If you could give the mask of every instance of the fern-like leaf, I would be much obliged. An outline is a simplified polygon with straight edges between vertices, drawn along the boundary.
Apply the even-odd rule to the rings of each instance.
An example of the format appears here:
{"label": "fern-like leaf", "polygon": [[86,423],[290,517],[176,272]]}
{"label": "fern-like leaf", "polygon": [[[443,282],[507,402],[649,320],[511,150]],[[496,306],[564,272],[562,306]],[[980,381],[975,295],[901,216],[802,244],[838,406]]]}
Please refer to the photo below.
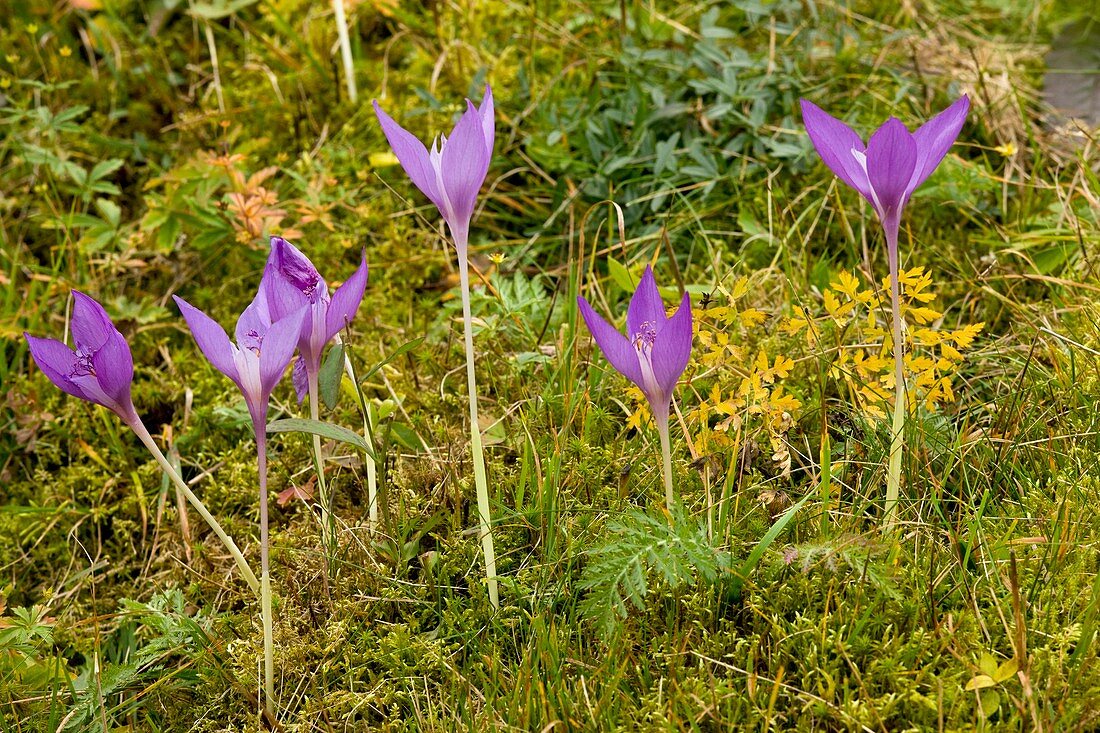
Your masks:
{"label": "fern-like leaf", "polygon": [[669,516],[654,517],[635,509],[607,527],[612,537],[607,543],[588,552],[589,561],[581,577],[580,586],[587,594],[581,604],[582,612],[595,622],[605,635],[611,635],[628,613],[627,603],[642,611],[651,575],[673,589],[684,586],[696,579],[709,583],[714,582],[722,571],[730,569],[730,557],[728,553],[712,546],[702,524],[687,517],[678,508]]}

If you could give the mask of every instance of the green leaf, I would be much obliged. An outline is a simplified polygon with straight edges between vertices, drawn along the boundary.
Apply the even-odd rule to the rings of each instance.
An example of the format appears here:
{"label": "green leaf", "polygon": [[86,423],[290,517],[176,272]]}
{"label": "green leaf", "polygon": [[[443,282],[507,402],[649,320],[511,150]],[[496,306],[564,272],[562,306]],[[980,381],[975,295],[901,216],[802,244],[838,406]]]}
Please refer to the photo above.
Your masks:
{"label": "green leaf", "polygon": [[390,434],[397,443],[410,450],[417,451],[423,451],[425,447],[422,440],[419,437],[411,428],[403,423],[395,422],[390,425]]}
{"label": "green leaf", "polygon": [[338,402],[345,358],[343,344],[338,344],[329,350],[319,372],[319,388],[322,401],[329,410],[334,409]]}
{"label": "green leaf", "polygon": [[117,229],[119,225],[121,216],[121,210],[119,206],[109,199],[101,198],[95,199],[95,206],[105,221],[109,223],[113,228]]}
{"label": "green leaf", "polygon": [[120,159],[108,159],[98,162],[92,169],[89,175],[89,181],[95,181],[101,179],[119,169],[125,162]]}
{"label": "green leaf", "polygon": [[1006,661],[999,665],[992,676],[995,682],[1000,683],[1012,678],[1016,675],[1018,668],[1018,662],[1015,657]]}
{"label": "green leaf", "polygon": [[1042,275],[1051,275],[1063,267],[1078,248],[1077,243],[1058,244],[1035,253],[1033,260],[1037,272]]}
{"label": "green leaf", "polygon": [[622,290],[627,293],[632,293],[636,288],[636,284],[630,274],[626,267],[613,258],[608,257],[609,274],[613,282]]}
{"label": "green leaf", "polygon": [[420,346],[424,341],[424,337],[419,337],[401,345],[380,362],[375,365],[362,376],[359,380],[361,384],[367,380],[376,373],[383,367],[406,353]]}
{"label": "green leaf", "polygon": [[346,428],[321,421],[302,418],[286,418],[267,423],[267,433],[300,432],[314,434],[326,438],[351,445],[368,454],[373,458],[374,452],[361,436]]}
{"label": "green leaf", "polygon": [[996,685],[996,681],[988,675],[983,674],[979,674],[970,679],[966,685],[965,690],[969,691],[988,688]]}
{"label": "green leaf", "polygon": [[979,695],[981,710],[985,718],[989,718],[996,712],[1000,705],[1000,695],[995,689],[987,688],[981,691]]}
{"label": "green leaf", "polygon": [[210,20],[221,19],[234,14],[243,9],[255,4],[259,0],[232,0],[228,2],[222,0],[208,3],[197,3],[192,6],[190,11],[192,15]]}

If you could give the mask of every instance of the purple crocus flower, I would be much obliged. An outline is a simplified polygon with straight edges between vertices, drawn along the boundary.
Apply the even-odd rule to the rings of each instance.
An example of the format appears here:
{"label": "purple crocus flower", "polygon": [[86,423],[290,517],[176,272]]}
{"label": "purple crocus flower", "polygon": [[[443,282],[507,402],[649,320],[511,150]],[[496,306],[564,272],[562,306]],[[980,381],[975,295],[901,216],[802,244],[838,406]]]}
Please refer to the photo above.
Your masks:
{"label": "purple crocus flower", "polygon": [[598,315],[583,297],[578,297],[579,307],[590,332],[609,362],[643,392],[658,423],[667,423],[670,403],[675,387],[689,360],[692,340],[692,318],[689,294],[685,293],[678,309],[672,317],[666,317],[664,304],[659,294],[651,267],[647,267],[629,305],[627,315],[627,336],[620,332]]}
{"label": "purple crocus flower", "polygon": [[807,132],[822,160],[842,180],[857,191],[872,204],[885,229],[897,228],[902,211],[915,189],[933,173],[957,138],[969,110],[969,98],[964,95],[912,133],[896,118],[892,117],[874,132],[866,145],[852,129],[807,100],[801,100],[802,113]]}
{"label": "purple crocus flower", "polygon": [[139,425],[140,421],[132,402],[131,389],[134,373],[132,356],[126,340],[114,326],[102,305],[84,293],[73,291],[74,304],[70,324],[76,349],[71,349],[59,340],[35,337],[24,332],[32,356],[39,367],[54,384],[66,393],[108,408],[114,412],[129,426]]}
{"label": "purple crocus flower", "polygon": [[262,289],[240,316],[235,329],[236,344],[231,342],[223,328],[207,315],[177,296],[173,296],[202,352],[213,365],[235,383],[242,393],[258,434],[262,435],[266,425],[267,410],[271,393],[282,377],[296,347],[306,315],[306,308],[302,308],[276,321],[272,321],[266,294]]}
{"label": "purple crocus flower", "polygon": [[336,336],[354,317],[363,298],[368,276],[368,269],[364,254],[361,264],[354,274],[330,296],[327,284],[309,259],[293,245],[279,237],[271,237],[271,249],[261,284],[272,319],[278,320],[304,308],[306,313],[298,340],[300,355],[293,372],[293,381],[299,402],[303,400],[309,384],[319,373],[324,346]]}
{"label": "purple crocus flower", "polygon": [[142,422],[132,403],[131,390],[134,373],[132,356],[127,341],[114,326],[102,305],[90,297],[78,291],[73,291],[74,305],[70,324],[76,349],[71,349],[60,341],[34,337],[24,331],[32,357],[49,379],[66,393],[108,408],[117,414],[147,448],[159,465],[228,549],[252,589],[259,590],[260,584],[238,547],[165,457]]}
{"label": "purple crocus flower", "polygon": [[583,297],[578,296],[578,306],[591,334],[612,366],[641,389],[647,399],[660,437],[663,461],[663,473],[667,507],[671,510],[675,499],[673,488],[669,431],[669,409],[675,387],[689,361],[693,331],[689,294],[685,293],[677,312],[668,318],[651,269],[648,265],[627,310],[627,336],[621,333],[597,314]]}
{"label": "purple crocus flower", "polygon": [[494,145],[494,105],[491,90],[488,84],[480,109],[467,99],[467,107],[449,137],[441,136],[434,141],[430,152],[421,141],[398,124],[381,109],[376,99],[373,103],[376,114],[391,148],[411,180],[437,208],[447,223],[461,258],[465,258],[469,227],[479,190],[487,174]]}
{"label": "purple crocus flower", "polygon": [[871,203],[881,223],[886,241],[890,274],[896,390],[887,476],[885,515],[890,522],[898,502],[904,434],[905,401],[904,362],[904,327],[900,298],[898,239],[902,212],[914,190],[933,173],[959,135],[969,108],[969,98],[964,95],[911,134],[899,119],[892,117],[874,132],[865,147],[859,136],[844,123],[832,117],[807,100],[801,101],[804,122],[810,138],[823,161],[834,173]]}

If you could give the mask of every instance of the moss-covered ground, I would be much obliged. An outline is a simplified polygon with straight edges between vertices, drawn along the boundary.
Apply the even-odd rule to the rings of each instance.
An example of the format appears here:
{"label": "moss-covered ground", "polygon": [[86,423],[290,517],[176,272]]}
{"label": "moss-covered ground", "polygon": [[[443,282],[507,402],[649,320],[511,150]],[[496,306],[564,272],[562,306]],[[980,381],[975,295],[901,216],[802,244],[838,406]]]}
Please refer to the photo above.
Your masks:
{"label": "moss-covered ground", "polygon": [[[349,98],[331,3],[288,1],[5,0],[0,18],[0,731],[733,730],[1096,730],[1100,725],[1100,514],[1100,311],[1100,159],[1095,133],[1043,105],[1044,55],[1064,25],[1100,22],[1096,8],[1064,0],[732,0],[692,2],[347,1],[357,101]],[[258,603],[222,546],[113,413],[60,393],[32,363],[21,332],[62,338],[74,288],[100,299],[132,345],[135,403],[147,426],[256,567],[259,563],[256,449],[239,391],[203,359],[170,297],[179,294],[229,327],[253,295],[274,233],[295,242],[333,283],[350,276],[364,250],[371,269],[365,303],[343,339],[360,375],[395,354],[358,386],[372,412],[381,512],[369,523],[365,457],[349,444],[325,440],[326,474],[336,494],[337,547],[322,545],[309,436],[287,432],[270,436],[277,716],[260,717],[262,635]],[[913,128],[965,92],[973,105],[958,142],[906,209],[901,245],[910,341],[907,439],[898,521],[883,522],[891,379],[885,249],[873,211],[821,163],[803,129],[797,100],[811,99],[866,135],[892,114]],[[497,100],[496,149],[471,232],[475,345],[502,605],[491,607],[477,538],[457,270],[437,214],[395,163],[369,104],[373,97],[418,136],[448,132],[466,97],[479,101],[488,82]],[[690,291],[697,325],[693,357],[676,395],[672,442],[679,510],[665,511],[658,441],[640,397],[594,347],[574,305],[580,293],[620,324],[631,288],[650,262],[667,301]],[[346,377],[326,421],[362,432],[356,388]],[[273,417],[304,417],[287,378],[274,394]]]}

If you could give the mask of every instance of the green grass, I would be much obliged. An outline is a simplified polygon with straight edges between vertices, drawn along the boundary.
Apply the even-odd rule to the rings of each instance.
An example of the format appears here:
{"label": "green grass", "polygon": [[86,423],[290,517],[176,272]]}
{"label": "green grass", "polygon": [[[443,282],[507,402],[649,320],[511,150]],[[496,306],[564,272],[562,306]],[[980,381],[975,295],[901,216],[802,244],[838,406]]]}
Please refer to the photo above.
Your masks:
{"label": "green grass", "polygon": [[[348,103],[328,4],[264,0],[207,21],[202,8],[105,0],[99,10],[19,2],[0,28],[0,328],[0,731],[258,731],[260,607],[219,545],[114,415],[59,393],[31,363],[21,332],[61,337],[72,287],[101,299],[131,343],[136,365],[135,402],[151,432],[177,453],[185,476],[255,565],[259,558],[254,450],[238,391],[200,357],[169,297],[178,293],[227,325],[252,297],[272,233],[286,233],[331,279],[351,274],[364,247],[372,270],[366,301],[346,341],[361,375],[413,338],[426,339],[370,375],[360,387],[376,418],[383,529],[368,532],[365,467],[351,446],[328,443],[328,475],[337,495],[338,550],[326,558],[313,501],[272,507],[278,725],[288,731],[403,730],[1095,730],[1098,721],[1100,428],[1098,277],[1100,165],[1094,137],[1052,126],[1039,98],[1044,49],[1059,27],[1088,13],[1067,2],[799,2],[358,4],[349,16],[360,103]],[[909,421],[899,528],[881,527],[888,428],[859,397],[869,378],[839,356],[859,346],[857,326],[828,322],[822,300],[843,269],[877,283],[887,263],[874,215],[818,162],[802,129],[796,101],[805,95],[866,133],[891,114],[914,126],[963,92],[974,104],[958,144],[909,206],[902,233],[902,266],[930,272],[939,333],[985,323],[953,373],[954,401],[916,410]],[[463,95],[479,100],[486,81],[497,96],[497,149],[473,227],[475,340],[503,605],[494,614],[482,578],[467,440],[457,276],[433,211],[392,164],[368,103],[374,96],[419,135],[448,130]],[[732,309],[729,320],[705,317],[673,420],[674,469],[684,510],[665,516],[655,430],[626,427],[638,406],[579,325],[578,293],[613,315],[625,309],[630,281],[652,260],[669,302],[681,286]],[[271,491],[312,487],[309,437],[272,435]],[[724,413],[760,353],[794,362],[765,392]],[[321,417],[354,430],[363,424],[347,380],[337,409]],[[273,417],[303,417],[287,384],[277,390]],[[786,329],[799,307],[815,317],[819,340]],[[720,333],[730,349],[707,357]],[[261,216],[240,213],[263,199]]]}

